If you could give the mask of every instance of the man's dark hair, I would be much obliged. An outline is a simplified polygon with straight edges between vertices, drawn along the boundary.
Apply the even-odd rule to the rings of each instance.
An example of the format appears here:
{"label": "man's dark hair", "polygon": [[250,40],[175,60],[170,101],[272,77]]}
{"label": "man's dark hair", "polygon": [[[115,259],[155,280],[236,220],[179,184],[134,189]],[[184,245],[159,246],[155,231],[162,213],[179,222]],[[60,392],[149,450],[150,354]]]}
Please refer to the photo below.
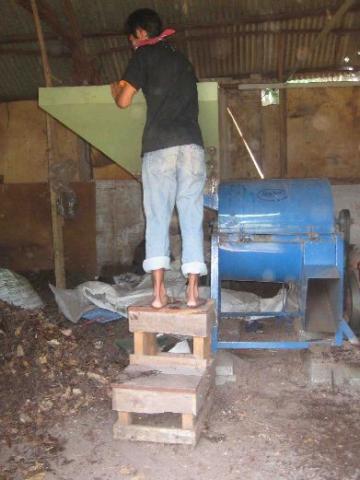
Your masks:
{"label": "man's dark hair", "polygon": [[162,31],[162,22],[158,14],[154,10],[145,8],[143,9],[139,9],[130,14],[125,24],[125,32],[127,35],[131,34],[136,37],[136,29],[140,27],[146,31],[150,37],[154,37],[159,35]]}

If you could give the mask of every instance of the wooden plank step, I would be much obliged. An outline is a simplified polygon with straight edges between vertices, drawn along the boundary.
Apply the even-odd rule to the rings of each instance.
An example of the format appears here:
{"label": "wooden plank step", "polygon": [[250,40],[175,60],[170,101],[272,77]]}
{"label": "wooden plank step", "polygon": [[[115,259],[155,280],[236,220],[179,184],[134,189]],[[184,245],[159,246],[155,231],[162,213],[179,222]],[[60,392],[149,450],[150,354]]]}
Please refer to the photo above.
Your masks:
{"label": "wooden plank step", "polygon": [[145,332],[160,333],[189,336],[198,337],[206,337],[210,336],[211,328],[215,320],[215,312],[213,300],[208,300],[205,304],[197,308],[189,308],[180,303],[176,303],[157,310],[149,306],[132,306],[128,308],[129,328],[130,332]]}
{"label": "wooden plank step", "polygon": [[135,441],[153,442],[171,444],[186,444],[195,446],[199,439],[205,423],[211,409],[213,396],[213,388],[211,388],[197,417],[191,414],[181,414],[182,428],[176,427],[166,427],[156,425],[154,420],[154,425],[145,425],[132,423],[133,419],[133,415],[126,412],[119,412],[119,416],[118,420],[113,427],[113,435],[114,439]]}
{"label": "wooden plank step", "polygon": [[168,367],[180,366],[198,368],[201,372],[209,365],[210,361],[208,358],[200,358],[195,356],[191,354],[180,354],[165,352],[160,352],[156,355],[130,354],[130,364],[141,365],[150,367],[154,369]]}
{"label": "wooden plank step", "polygon": [[112,399],[113,409],[119,412],[142,413],[148,414],[169,412],[174,413],[198,414],[210,387],[214,381],[213,361],[204,371],[189,367],[165,367],[155,370],[145,366],[131,365],[126,368],[120,378],[120,383],[112,384]]}

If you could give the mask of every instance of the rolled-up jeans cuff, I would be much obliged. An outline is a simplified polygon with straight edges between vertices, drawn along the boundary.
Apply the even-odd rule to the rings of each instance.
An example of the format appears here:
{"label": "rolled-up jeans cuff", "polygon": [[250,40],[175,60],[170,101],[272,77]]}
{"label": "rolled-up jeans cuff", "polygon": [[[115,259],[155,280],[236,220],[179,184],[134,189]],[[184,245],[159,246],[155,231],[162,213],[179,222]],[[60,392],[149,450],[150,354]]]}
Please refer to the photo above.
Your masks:
{"label": "rolled-up jeans cuff", "polygon": [[143,265],[143,267],[144,271],[148,273],[154,270],[163,269],[169,270],[170,268],[170,258],[167,256],[161,256],[159,257],[152,257],[144,260]]}
{"label": "rolled-up jeans cuff", "polygon": [[201,262],[191,262],[187,263],[182,264],[182,271],[183,275],[187,277],[189,273],[190,274],[198,274],[201,276],[207,275],[207,268],[205,263]]}

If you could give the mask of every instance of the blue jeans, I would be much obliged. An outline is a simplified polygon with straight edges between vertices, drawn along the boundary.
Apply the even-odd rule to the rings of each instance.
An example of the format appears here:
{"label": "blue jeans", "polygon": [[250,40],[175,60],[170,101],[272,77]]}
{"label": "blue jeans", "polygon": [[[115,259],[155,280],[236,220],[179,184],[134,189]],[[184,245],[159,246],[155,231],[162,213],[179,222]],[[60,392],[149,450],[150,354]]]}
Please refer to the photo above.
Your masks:
{"label": "blue jeans", "polygon": [[144,154],[143,158],[142,173],[144,206],[146,221],[146,258],[142,266],[146,272],[163,268],[170,269],[170,256],[169,227],[175,204],[178,211],[182,240],[182,272],[186,277],[189,273],[207,275],[207,269],[204,262],[203,243],[203,192],[206,176],[204,153],[203,147],[193,144],[162,149]]}

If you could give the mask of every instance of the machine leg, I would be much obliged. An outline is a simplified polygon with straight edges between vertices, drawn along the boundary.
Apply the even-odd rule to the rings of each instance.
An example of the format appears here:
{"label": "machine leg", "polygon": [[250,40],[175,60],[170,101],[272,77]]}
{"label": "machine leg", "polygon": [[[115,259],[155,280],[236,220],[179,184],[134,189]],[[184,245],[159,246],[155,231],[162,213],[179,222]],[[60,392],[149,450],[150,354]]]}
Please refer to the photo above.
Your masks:
{"label": "machine leg", "polygon": [[343,344],[343,340],[346,339],[350,341],[350,343],[355,344],[359,344],[359,340],[351,328],[346,321],[342,319],[339,324],[337,331],[335,335],[335,344],[336,346],[340,346]]}

